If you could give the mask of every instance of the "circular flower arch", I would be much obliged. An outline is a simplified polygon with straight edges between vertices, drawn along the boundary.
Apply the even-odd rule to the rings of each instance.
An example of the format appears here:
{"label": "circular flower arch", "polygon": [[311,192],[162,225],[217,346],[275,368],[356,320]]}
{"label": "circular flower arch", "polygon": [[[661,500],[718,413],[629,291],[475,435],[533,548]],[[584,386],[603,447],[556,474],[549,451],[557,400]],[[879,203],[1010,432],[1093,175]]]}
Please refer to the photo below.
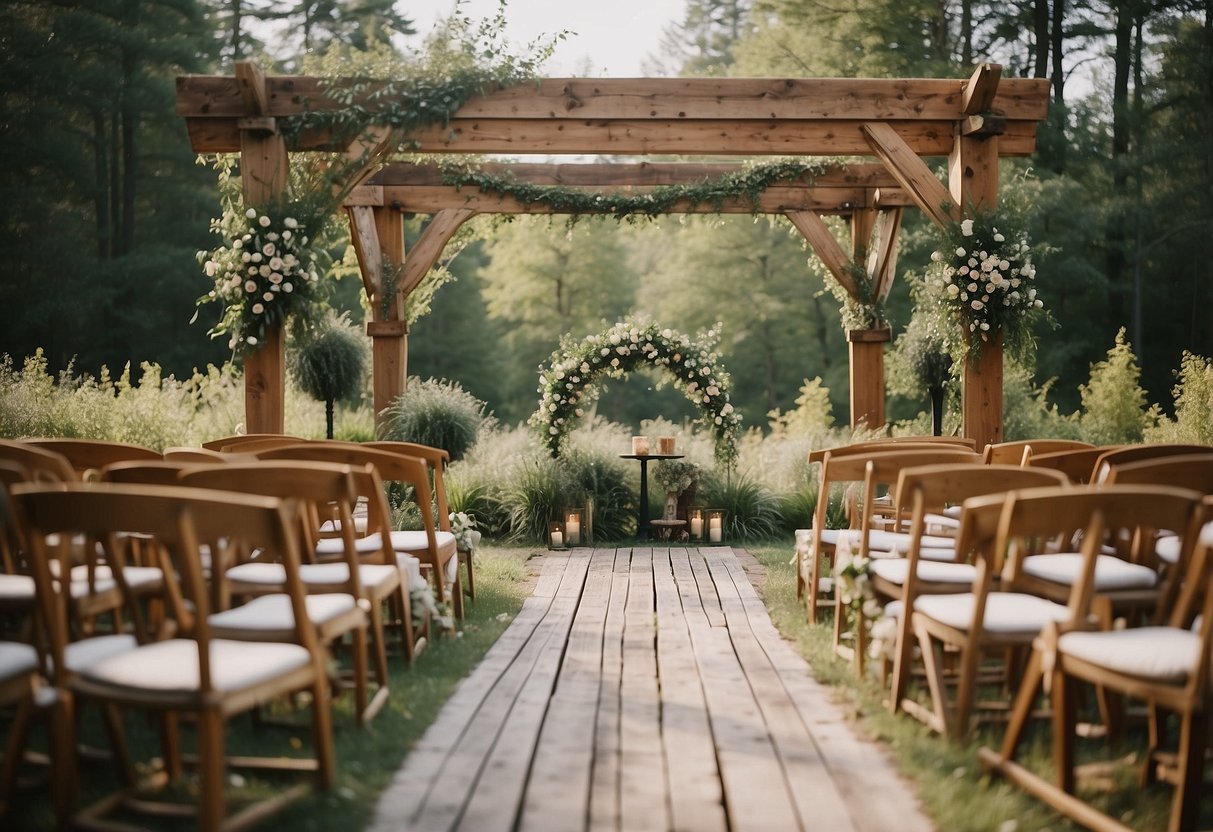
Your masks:
{"label": "circular flower arch", "polygon": [[540,371],[540,406],[529,422],[542,433],[542,438],[554,456],[558,456],[577,420],[598,396],[597,382],[604,378],[620,378],[637,367],[649,365],[667,370],[674,383],[701,411],[699,423],[714,433],[716,461],[727,466],[736,462],[740,415],[730,402],[730,376],[719,366],[715,346],[719,333],[713,329],[695,339],[653,323],[641,324],[630,320],[617,323],[604,332],[562,344]]}

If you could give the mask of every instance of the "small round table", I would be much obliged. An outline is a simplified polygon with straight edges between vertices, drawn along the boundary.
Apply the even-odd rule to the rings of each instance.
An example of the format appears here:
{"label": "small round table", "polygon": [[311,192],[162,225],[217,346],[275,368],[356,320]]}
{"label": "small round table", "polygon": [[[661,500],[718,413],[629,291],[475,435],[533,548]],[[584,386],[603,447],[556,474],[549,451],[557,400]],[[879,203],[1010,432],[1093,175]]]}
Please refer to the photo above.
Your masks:
{"label": "small round table", "polygon": [[640,477],[640,492],[638,516],[637,539],[646,540],[650,539],[650,520],[648,498],[647,475],[647,463],[651,460],[666,460],[683,458],[684,454],[620,454],[621,458],[638,460],[641,466]]}

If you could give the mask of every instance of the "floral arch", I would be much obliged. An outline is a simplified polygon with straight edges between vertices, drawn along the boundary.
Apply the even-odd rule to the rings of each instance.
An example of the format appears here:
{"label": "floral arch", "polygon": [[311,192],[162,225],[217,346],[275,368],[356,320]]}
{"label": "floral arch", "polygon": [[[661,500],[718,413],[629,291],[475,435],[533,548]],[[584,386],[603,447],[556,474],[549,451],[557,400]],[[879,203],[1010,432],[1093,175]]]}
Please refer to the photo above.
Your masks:
{"label": "floral arch", "polygon": [[580,341],[566,341],[551,357],[547,366],[540,371],[540,406],[529,422],[542,432],[542,438],[554,456],[558,456],[577,420],[598,396],[596,384],[602,378],[621,378],[637,367],[649,365],[667,370],[674,383],[701,412],[699,423],[714,433],[716,460],[729,467],[736,462],[740,415],[730,402],[730,377],[718,364],[719,357],[714,350],[719,333],[713,329],[695,339],[654,323],[643,324],[630,320],[617,323],[602,333],[588,336]]}

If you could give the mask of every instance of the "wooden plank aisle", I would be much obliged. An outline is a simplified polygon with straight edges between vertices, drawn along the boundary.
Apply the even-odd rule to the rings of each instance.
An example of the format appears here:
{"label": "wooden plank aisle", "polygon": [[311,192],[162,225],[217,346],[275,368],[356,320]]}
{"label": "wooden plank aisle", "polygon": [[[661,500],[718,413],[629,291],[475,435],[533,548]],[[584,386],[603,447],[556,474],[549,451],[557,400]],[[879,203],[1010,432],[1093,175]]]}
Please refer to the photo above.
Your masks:
{"label": "wooden plank aisle", "polygon": [[[852,826],[848,807],[835,786],[807,727],[778,674],[753,632],[732,574],[728,570],[726,562],[738,563],[730,550],[702,550],[706,566],[715,582],[730,636],[782,765],[786,785],[803,828],[846,829]],[[753,588],[742,576],[746,586]]]}
{"label": "wooden plank aisle", "polygon": [[593,553],[584,589],[575,616],[556,687],[543,724],[527,784],[520,828],[559,832],[585,829],[588,811],[595,732],[595,715],[598,706],[602,673],[603,634],[611,591],[614,550],[598,550]]}
{"label": "wooden plank aisle", "polygon": [[620,821],[622,830],[666,830],[670,828],[668,795],[664,751],[662,744],[655,639],[655,609],[652,564],[654,554],[648,549],[637,549],[632,551],[624,628],[620,713]]}
{"label": "wooden plank aisle", "polygon": [[[472,674],[462,681],[433,724],[410,753],[380,802],[372,829],[378,832],[396,832],[404,822],[411,827],[417,824],[419,814],[424,810],[431,792],[443,777],[456,744],[475,730],[476,738],[485,739],[501,727],[492,728],[482,719],[477,726],[476,719],[486,698],[514,665],[548,611],[568,562],[562,559],[548,558],[544,562],[536,588],[512,623],[492,647]],[[443,790],[460,790],[460,782],[452,777],[442,784]],[[472,784],[464,784],[464,790],[470,789]]]}
{"label": "wooden plank aisle", "polygon": [[[547,630],[537,651],[537,658],[523,682],[515,700],[501,702],[497,718],[504,724],[489,755],[457,828],[479,832],[513,829],[541,726],[551,697],[563,652],[582,591],[590,558],[588,550],[574,550],[568,557],[568,565],[549,612],[539,630]],[[539,642],[541,637],[538,629],[534,641]]]}
{"label": "wooden plank aisle", "polygon": [[[743,669],[735,652],[727,628],[711,626],[702,604],[696,604],[700,591],[693,575],[679,569],[676,573],[695,656],[704,686],[713,736],[716,746],[730,830],[794,830],[802,828],[785,783],[781,765]],[[690,552],[690,561],[703,557],[697,552]]]}
{"label": "wooden plank aisle", "polygon": [[[776,630],[763,603],[735,557],[725,557],[721,562],[733,579],[752,631],[767,654],[800,714],[826,764],[832,784],[840,794],[851,816],[851,828],[860,832],[883,832],[892,828],[904,832],[931,832],[933,826],[922,813],[909,785],[897,773],[881,748],[874,743],[859,740],[840,707],[833,702],[827,689],[813,678],[805,661]],[[872,800],[871,795],[879,795],[880,799]]]}
{"label": "wooden plank aisle", "polygon": [[727,829],[720,778],[702,683],[696,663],[687,622],[674,573],[680,569],[685,576],[689,571],[685,549],[654,551],[654,576],[657,610],[657,652],[662,714],[662,735],[667,764],[673,829],[709,832]]}
{"label": "wooden plank aisle", "polygon": [[511,832],[673,830],[833,830],[925,832],[931,828],[877,746],[859,740],[804,662],[773,628],[765,607],[730,548],[577,550],[547,554],[534,594],[482,662],[457,689],[382,798],[372,829]]}

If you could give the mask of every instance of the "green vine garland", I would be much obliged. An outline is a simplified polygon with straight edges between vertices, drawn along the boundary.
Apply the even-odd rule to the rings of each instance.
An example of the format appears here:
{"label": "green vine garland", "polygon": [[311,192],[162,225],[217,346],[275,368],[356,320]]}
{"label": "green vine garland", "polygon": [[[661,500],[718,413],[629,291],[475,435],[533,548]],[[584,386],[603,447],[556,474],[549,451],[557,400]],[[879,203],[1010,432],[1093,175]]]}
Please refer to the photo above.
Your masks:
{"label": "green vine garland", "polygon": [[756,211],[761,194],[776,184],[800,180],[811,180],[837,166],[833,160],[778,160],[754,165],[694,184],[657,186],[645,193],[599,192],[554,185],[539,185],[517,181],[513,177],[493,174],[469,164],[446,162],[441,165],[444,184],[458,188],[474,187],[483,192],[512,198],[526,205],[543,204],[556,213],[578,216],[587,214],[610,215],[618,219],[651,218],[675,212],[679,207],[709,205],[719,212],[726,200],[741,197],[747,199]]}
{"label": "green vine garland", "polygon": [[717,462],[729,468],[736,463],[741,417],[729,400],[730,376],[717,364],[719,357],[714,350],[719,333],[712,329],[696,340],[653,323],[643,324],[628,320],[616,324],[604,332],[578,341],[567,339],[551,357],[548,366],[540,371],[540,407],[530,420],[553,455],[559,456],[576,421],[599,394],[594,384],[603,378],[621,378],[630,371],[646,364],[667,369],[674,383],[703,412],[699,422],[715,434],[715,453]]}

